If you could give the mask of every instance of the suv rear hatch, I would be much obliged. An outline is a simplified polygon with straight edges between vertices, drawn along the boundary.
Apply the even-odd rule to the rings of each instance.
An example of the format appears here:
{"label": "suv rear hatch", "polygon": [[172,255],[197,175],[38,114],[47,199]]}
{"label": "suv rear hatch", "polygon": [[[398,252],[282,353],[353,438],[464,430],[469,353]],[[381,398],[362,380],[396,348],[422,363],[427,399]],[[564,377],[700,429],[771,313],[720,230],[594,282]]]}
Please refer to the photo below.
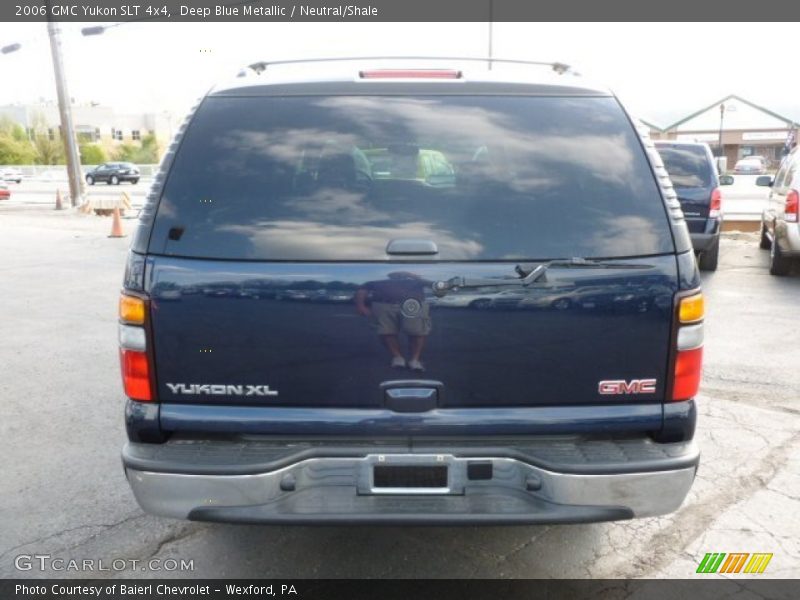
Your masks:
{"label": "suv rear hatch", "polygon": [[703,233],[706,229],[706,221],[709,217],[713,192],[719,186],[714,170],[713,159],[707,146],[699,144],[687,144],[663,142],[659,141],[656,145],[667,170],[684,213],[690,233]]}
{"label": "suv rear hatch", "polygon": [[[436,407],[460,409],[630,404],[659,405],[665,399],[677,274],[675,251],[664,203],[634,128],[614,97],[587,97],[459,95],[451,92],[425,95],[212,95],[204,100],[185,133],[163,189],[149,241],[147,275],[158,399],[166,405],[259,406],[356,410],[388,406],[399,412]],[[407,361],[417,351],[425,372],[389,366],[396,345]],[[524,286],[520,278],[552,260],[559,260]]]}

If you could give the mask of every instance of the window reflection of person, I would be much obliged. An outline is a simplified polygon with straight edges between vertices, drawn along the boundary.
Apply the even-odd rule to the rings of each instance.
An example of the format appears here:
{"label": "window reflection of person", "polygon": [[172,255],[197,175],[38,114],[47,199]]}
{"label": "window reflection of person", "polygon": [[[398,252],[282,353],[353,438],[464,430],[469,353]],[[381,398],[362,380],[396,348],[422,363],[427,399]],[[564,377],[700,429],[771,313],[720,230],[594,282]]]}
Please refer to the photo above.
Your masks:
{"label": "window reflection of person", "polygon": [[[356,309],[359,314],[370,318],[371,322],[382,342],[391,355],[390,366],[394,368],[409,368],[413,371],[425,371],[421,358],[426,339],[431,330],[430,306],[425,300],[424,289],[430,282],[424,280],[417,275],[407,272],[394,272],[388,274],[387,279],[368,282],[358,289],[355,296]],[[407,362],[400,346],[399,335],[401,331],[408,335],[409,357]]]}

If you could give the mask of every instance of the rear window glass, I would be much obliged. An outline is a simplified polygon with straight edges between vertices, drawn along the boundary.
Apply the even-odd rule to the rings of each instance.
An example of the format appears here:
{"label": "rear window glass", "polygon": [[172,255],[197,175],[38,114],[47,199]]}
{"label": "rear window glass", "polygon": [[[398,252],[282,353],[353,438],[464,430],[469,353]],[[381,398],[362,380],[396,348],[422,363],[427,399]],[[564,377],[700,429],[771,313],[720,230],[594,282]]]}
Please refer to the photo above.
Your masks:
{"label": "rear window glass", "polygon": [[709,188],[712,184],[712,170],[713,166],[704,147],[693,145],[668,145],[658,144],[657,147],[674,187],[693,188]]}
{"label": "rear window glass", "polygon": [[387,260],[386,245],[393,239],[420,239],[435,242],[441,260],[510,260],[533,258],[635,256],[673,251],[665,209],[640,143],[629,120],[613,98],[578,98],[487,96],[304,96],[300,97],[208,97],[199,108],[184,137],[165,184],[150,241],[150,252],[192,257],[275,260]]}

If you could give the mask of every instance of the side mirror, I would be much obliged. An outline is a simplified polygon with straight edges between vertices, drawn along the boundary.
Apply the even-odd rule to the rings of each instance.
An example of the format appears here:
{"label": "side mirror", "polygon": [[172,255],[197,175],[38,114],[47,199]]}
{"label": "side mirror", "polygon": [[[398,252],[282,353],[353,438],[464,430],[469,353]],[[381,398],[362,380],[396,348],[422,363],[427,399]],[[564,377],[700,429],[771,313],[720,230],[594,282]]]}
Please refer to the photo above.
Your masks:
{"label": "side mirror", "polygon": [[764,175],[758,177],[755,182],[756,186],[767,187],[772,187],[774,181],[771,175]]}
{"label": "side mirror", "polygon": [[719,182],[721,186],[726,186],[733,185],[734,183],[734,177],[730,175],[720,175],[719,178]]}

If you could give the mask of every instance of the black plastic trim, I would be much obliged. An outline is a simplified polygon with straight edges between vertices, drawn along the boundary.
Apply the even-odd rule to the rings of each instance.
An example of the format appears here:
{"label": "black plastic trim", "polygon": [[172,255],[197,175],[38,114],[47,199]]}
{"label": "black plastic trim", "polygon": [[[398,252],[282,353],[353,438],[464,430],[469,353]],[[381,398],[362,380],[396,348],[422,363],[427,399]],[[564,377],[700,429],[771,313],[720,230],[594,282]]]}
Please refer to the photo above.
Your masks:
{"label": "black plastic trim", "polygon": [[152,402],[140,402],[128,400],[125,409],[125,422],[128,439],[133,442],[153,444],[159,444],[165,441],[166,437],[160,427],[160,404]]}
{"label": "black plastic trim", "polygon": [[[630,509],[619,507],[606,507],[561,505],[547,502],[531,494],[520,492],[515,494],[506,489],[483,488],[479,493],[468,493],[462,496],[354,496],[350,487],[325,486],[289,493],[268,504],[249,506],[215,507],[197,507],[189,513],[188,518],[195,521],[236,523],[321,525],[344,524],[385,524],[446,525],[459,524],[482,525],[511,525],[545,523],[584,523],[632,519],[634,515]],[[325,506],[325,512],[311,512],[308,507]]]}

